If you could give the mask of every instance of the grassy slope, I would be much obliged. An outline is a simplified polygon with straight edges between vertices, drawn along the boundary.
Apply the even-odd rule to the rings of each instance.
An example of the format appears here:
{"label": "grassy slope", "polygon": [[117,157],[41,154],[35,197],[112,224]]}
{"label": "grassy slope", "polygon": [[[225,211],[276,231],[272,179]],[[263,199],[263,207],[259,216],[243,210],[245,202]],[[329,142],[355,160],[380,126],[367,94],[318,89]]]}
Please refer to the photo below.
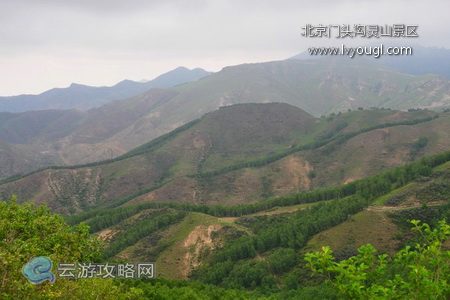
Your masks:
{"label": "grassy slope", "polygon": [[429,192],[427,188],[441,182],[447,183],[450,176],[450,163],[446,163],[434,169],[443,173],[433,176],[432,180],[414,182],[404,186],[378,198],[365,210],[353,216],[348,220],[313,237],[305,248],[306,251],[319,251],[322,246],[326,245],[331,246],[332,249],[342,251],[347,249],[355,252],[358,247],[370,243],[378,250],[383,253],[387,253],[391,254],[396,252],[403,241],[401,236],[408,235],[408,230],[393,221],[390,217],[390,213],[399,211],[415,209],[419,207],[424,203],[428,203],[428,206],[437,206],[450,201],[450,185],[447,185],[447,196],[442,196],[436,193]]}
{"label": "grassy slope", "polygon": [[347,221],[337,226],[320,233],[313,237],[309,242],[307,247],[305,247],[305,251],[312,252],[320,250],[322,246],[330,246],[334,251],[338,250],[342,251],[346,250],[356,254],[356,249],[361,246],[369,243],[382,253],[394,254],[398,248],[399,242],[395,237],[400,231],[394,223],[386,216],[386,211],[366,210],[353,216]]}

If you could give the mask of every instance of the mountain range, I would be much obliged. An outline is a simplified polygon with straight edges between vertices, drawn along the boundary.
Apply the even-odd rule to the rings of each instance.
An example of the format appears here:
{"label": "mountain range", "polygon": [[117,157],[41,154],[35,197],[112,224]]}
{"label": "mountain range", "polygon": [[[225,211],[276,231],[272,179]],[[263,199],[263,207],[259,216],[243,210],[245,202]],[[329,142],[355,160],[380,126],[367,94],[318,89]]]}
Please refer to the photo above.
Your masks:
{"label": "mountain range", "polygon": [[169,89],[152,89],[137,96],[112,102],[86,111],[67,110],[41,111],[32,111],[20,113],[0,113],[0,141],[4,142],[0,162],[3,167],[0,176],[4,178],[15,174],[26,173],[50,165],[69,165],[93,162],[116,157],[155,138],[222,106],[243,103],[257,103],[280,102],[294,105],[315,116],[368,107],[380,107],[405,110],[413,108],[443,109],[450,106],[450,81],[436,75],[408,75],[379,65],[371,61],[363,59],[354,60],[341,58],[309,61],[292,60],[240,65],[226,68],[202,79]]}
{"label": "mountain range", "polygon": [[150,81],[146,82],[137,82],[129,80],[124,80],[113,86],[109,87],[94,87],[74,83],[66,88],[55,88],[38,95],[23,95],[7,97],[0,97],[0,112],[22,112],[34,110],[41,110],[58,109],[63,110],[72,109],[85,110],[100,106],[113,101],[131,97],[147,91],[153,88],[168,88],[172,87],[202,78],[212,73],[199,68],[191,70],[184,67],[180,67],[161,75]]}

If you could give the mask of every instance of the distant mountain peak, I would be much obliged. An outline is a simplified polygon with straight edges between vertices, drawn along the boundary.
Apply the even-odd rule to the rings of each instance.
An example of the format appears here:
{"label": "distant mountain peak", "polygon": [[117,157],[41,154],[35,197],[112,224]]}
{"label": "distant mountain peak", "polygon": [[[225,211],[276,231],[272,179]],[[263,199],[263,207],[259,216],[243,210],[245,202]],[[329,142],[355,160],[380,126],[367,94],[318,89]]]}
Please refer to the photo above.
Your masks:
{"label": "distant mountain peak", "polygon": [[171,88],[178,85],[198,80],[211,74],[212,73],[199,68],[193,70],[180,66],[173,70],[163,74],[150,81],[137,82],[130,80],[124,80],[113,86],[96,87],[74,83],[70,84],[68,88],[55,88],[42,93],[38,95],[24,95],[8,97],[0,97],[0,112],[22,112],[34,110],[59,109],[71,109],[86,110],[91,108],[98,107],[113,101],[129,98],[145,92],[154,88]]}
{"label": "distant mountain peak", "polygon": [[76,89],[81,88],[92,87],[90,86],[84,85],[76,83],[71,83],[69,87],[69,89]]}
{"label": "distant mountain peak", "polygon": [[183,66],[180,66],[171,71],[184,70],[190,71],[191,70]]}

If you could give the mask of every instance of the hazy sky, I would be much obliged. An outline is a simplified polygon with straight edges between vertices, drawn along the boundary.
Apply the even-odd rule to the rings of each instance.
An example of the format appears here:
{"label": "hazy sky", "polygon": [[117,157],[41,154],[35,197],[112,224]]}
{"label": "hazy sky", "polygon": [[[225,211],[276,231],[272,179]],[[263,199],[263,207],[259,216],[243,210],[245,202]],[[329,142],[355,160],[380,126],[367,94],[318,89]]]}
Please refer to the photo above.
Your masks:
{"label": "hazy sky", "polygon": [[450,0],[422,1],[415,0],[385,1],[351,0],[347,1],[231,0],[172,0],[0,0],[0,96],[28,93],[39,93],[54,87],[66,87],[73,82],[90,85],[112,85],[124,79],[138,80],[151,79],[160,74],[180,66],[191,68],[199,67],[211,71],[218,71],[225,66],[251,62],[258,62],[284,59],[306,50],[308,46],[320,46],[338,42],[351,46],[361,46],[374,41],[362,38],[339,40],[301,37],[301,27],[306,25],[355,24],[375,25],[418,24],[418,39],[390,39],[398,45],[413,42],[428,46],[450,47]]}

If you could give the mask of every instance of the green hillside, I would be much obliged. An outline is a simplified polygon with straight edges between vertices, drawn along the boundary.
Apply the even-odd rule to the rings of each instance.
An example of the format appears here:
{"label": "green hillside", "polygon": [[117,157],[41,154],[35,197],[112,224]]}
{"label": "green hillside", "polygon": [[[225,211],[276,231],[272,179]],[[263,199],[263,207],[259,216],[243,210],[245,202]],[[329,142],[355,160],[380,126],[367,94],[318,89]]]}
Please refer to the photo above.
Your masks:
{"label": "green hillside", "polygon": [[[46,203],[57,212],[71,214],[104,205],[115,205],[151,202],[170,202],[204,204],[239,204],[252,203],[264,198],[311,190],[318,187],[338,185],[378,173],[422,156],[441,152],[450,148],[448,134],[444,129],[450,121],[448,114],[437,115],[428,111],[401,112],[386,110],[355,111],[324,118],[314,118],[300,109],[284,104],[247,104],[223,108],[115,159],[83,166],[49,168],[0,185],[0,195],[6,199],[15,193],[23,201],[31,201],[38,204]],[[423,136],[428,136],[426,143],[417,147],[415,143]],[[351,163],[347,162],[349,153],[353,153]],[[365,147],[370,147],[371,151],[369,156]]]}
{"label": "green hillside", "polygon": [[[421,219],[434,226],[441,218],[450,218],[450,162],[450,153],[446,152],[392,170],[381,174],[331,189],[319,189],[314,191],[277,198],[254,205],[225,207],[176,205],[168,203],[156,205],[151,203],[101,210],[91,216],[87,213],[66,219],[71,223],[78,222],[83,218],[100,239],[106,241],[105,258],[131,261],[148,260],[157,261],[159,276],[166,278],[189,279],[230,289],[243,287],[267,295],[271,294],[280,296],[287,292],[297,296],[317,288],[321,281],[312,280],[303,258],[306,252],[315,251],[326,245],[330,245],[339,259],[344,259],[356,254],[359,246],[370,243],[382,253],[392,254],[409,244],[413,243],[419,238],[410,231],[407,219]],[[134,232],[148,230],[133,241]],[[159,227],[147,227],[142,225],[159,222]],[[168,218],[165,222],[158,221],[162,217]]]}

